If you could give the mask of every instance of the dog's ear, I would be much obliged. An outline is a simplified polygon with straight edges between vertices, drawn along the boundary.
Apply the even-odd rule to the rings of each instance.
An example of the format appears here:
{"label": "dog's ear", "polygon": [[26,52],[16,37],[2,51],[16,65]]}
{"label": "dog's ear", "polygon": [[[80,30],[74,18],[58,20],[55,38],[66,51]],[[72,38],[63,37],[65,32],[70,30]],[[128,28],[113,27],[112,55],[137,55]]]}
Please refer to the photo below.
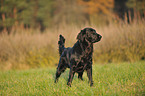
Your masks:
{"label": "dog's ear", "polygon": [[83,34],[84,30],[80,30],[82,31],[77,35],[77,39],[81,41],[83,41],[84,35],[83,37],[84,33]]}
{"label": "dog's ear", "polygon": [[65,38],[60,34],[59,38],[61,42],[62,41],[64,44],[65,42]]}

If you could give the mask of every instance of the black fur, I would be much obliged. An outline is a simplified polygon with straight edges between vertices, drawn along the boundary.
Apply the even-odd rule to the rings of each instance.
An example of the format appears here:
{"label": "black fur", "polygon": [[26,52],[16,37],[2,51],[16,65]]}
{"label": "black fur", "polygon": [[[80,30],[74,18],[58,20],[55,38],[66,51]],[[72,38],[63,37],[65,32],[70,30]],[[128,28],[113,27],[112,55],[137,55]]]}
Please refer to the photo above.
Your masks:
{"label": "black fur", "polygon": [[94,29],[90,28],[86,28],[82,30],[81,31],[77,37],[78,40],[71,49],[70,47],[66,48],[65,49],[64,42],[65,44],[65,40],[63,36],[61,34],[58,42],[59,46],[59,50],[60,58],[56,73],[55,83],[57,82],[59,77],[60,77],[61,73],[65,71],[66,68],[70,68],[69,77],[67,84],[69,86],[71,86],[72,81],[75,73],[78,73],[78,78],[82,80],[83,80],[82,75],[83,77],[83,73],[86,69],[87,73],[87,75],[89,79],[90,85],[91,86],[93,85],[92,74],[92,59],[93,47],[93,43],[97,42],[101,40],[102,36],[97,33],[96,32]]}

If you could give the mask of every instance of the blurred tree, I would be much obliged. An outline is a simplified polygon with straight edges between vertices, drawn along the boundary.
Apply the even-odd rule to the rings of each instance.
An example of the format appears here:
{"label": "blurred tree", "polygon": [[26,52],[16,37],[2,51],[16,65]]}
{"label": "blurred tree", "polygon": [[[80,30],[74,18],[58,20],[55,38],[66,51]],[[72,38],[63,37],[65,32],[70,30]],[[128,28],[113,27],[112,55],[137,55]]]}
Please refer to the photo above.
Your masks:
{"label": "blurred tree", "polygon": [[1,31],[3,29],[4,34],[6,32],[7,32],[6,26],[4,25],[5,19],[5,13],[3,12],[4,10],[4,2],[3,4],[4,0],[1,0],[0,5],[0,10],[1,8],[0,13],[1,18],[0,21],[0,26],[1,24],[0,29]]}
{"label": "blurred tree", "polygon": [[122,19],[126,19],[126,21],[131,22],[131,20],[135,17],[136,20],[137,18],[137,14],[140,19],[140,16],[144,17],[145,15],[145,0],[115,0],[115,6],[114,11],[117,15],[118,16]]}
{"label": "blurred tree", "polygon": [[136,12],[139,12],[141,16],[145,15],[145,0],[129,0],[126,2],[126,6],[130,9],[132,9]]}
{"label": "blurred tree", "polygon": [[128,8],[132,8],[141,12],[142,14],[145,10],[145,0],[128,0],[126,3],[126,4]]}
{"label": "blurred tree", "polygon": [[7,30],[11,30],[12,27],[15,27],[16,28],[18,24],[19,19],[18,12],[19,14],[24,7],[25,7],[26,3],[26,1],[24,0],[1,0],[0,9],[1,7],[0,11],[1,17],[1,21],[3,22],[0,23],[1,31],[3,29],[5,33],[6,31],[11,32],[9,31]]}
{"label": "blurred tree", "polygon": [[127,0],[115,0],[114,7],[114,13],[115,13],[118,18],[119,16],[118,20],[119,18],[124,19],[124,16],[125,14],[128,10],[126,6],[126,4]]}
{"label": "blurred tree", "polygon": [[56,25],[60,26],[58,25],[69,24],[77,24],[79,25],[81,23],[85,23],[86,18],[84,16],[83,7],[77,4],[76,0],[56,0],[55,4],[54,8],[55,6],[54,15],[54,19],[53,17],[55,25]]}
{"label": "blurred tree", "polygon": [[86,7],[84,11],[89,14],[104,13],[102,14],[110,15],[111,13],[110,9],[111,11],[114,7],[114,0],[78,0],[78,3],[81,5],[87,6]]}
{"label": "blurred tree", "polygon": [[38,7],[37,19],[37,23],[40,27],[41,31],[42,31],[47,27],[52,27],[53,23],[52,25],[53,21],[54,11],[54,0],[38,0],[39,8]]}
{"label": "blurred tree", "polygon": [[52,18],[53,4],[53,0],[21,0],[1,0],[0,3],[0,30],[3,30],[5,32],[11,32],[12,28],[14,31],[19,25],[23,24],[24,27],[31,28],[42,28],[40,29],[44,30],[44,28],[49,26],[51,22],[50,22]]}
{"label": "blurred tree", "polygon": [[25,27],[23,28],[32,28],[36,29],[37,28],[41,29],[41,31],[45,30],[45,28],[50,27],[54,26],[53,25],[57,26],[69,24],[73,24],[82,25],[82,23],[86,23],[101,24],[103,20],[104,24],[108,24],[108,21],[111,20],[113,15],[114,15],[113,10],[114,8],[114,12],[120,17],[124,19],[125,15],[125,12],[129,14],[128,9],[132,10],[133,9],[140,13],[143,17],[145,14],[145,0],[0,0],[0,31],[8,32],[12,32],[16,30],[20,25]]}
{"label": "blurred tree", "polygon": [[25,26],[25,27],[36,28],[40,28],[42,32],[47,26],[48,28],[50,24],[51,26],[50,22],[51,24],[50,20],[51,22],[53,7],[53,0],[40,0],[42,1],[38,0],[30,0],[32,1],[27,1],[27,7],[25,8],[26,9],[21,12],[23,13],[20,13],[21,20]]}
{"label": "blurred tree", "polygon": [[[90,24],[90,22],[98,25],[105,25],[101,23],[105,22],[107,23],[105,24],[108,24],[108,20],[113,17],[112,16],[114,5],[114,0],[77,0],[79,5],[81,5],[85,7],[83,11],[84,11],[85,15],[85,16]],[[102,21],[103,19],[103,22]]]}

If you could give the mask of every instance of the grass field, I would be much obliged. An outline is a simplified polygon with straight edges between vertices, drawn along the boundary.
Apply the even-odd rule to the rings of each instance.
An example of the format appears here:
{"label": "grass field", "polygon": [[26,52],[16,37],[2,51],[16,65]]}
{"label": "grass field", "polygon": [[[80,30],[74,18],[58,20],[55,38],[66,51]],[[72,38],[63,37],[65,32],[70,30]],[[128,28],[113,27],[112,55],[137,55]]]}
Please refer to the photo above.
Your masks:
{"label": "grass field", "polygon": [[84,75],[84,81],[81,81],[77,79],[77,73],[75,76],[73,80],[72,87],[70,88],[66,85],[68,76],[68,70],[64,73],[62,75],[59,80],[58,84],[54,84],[54,80],[56,68],[34,69],[24,70],[18,71],[20,70],[1,71],[0,74],[0,95],[2,96],[11,95],[9,96],[30,95],[28,96],[35,95],[33,96],[37,95],[58,96],[134,96],[138,95],[141,96],[145,95],[145,61],[139,61],[141,62],[131,63],[127,63],[111,64],[113,63],[102,65],[94,64],[93,67],[93,72],[94,86],[90,87],[88,83],[88,79],[86,73]]}

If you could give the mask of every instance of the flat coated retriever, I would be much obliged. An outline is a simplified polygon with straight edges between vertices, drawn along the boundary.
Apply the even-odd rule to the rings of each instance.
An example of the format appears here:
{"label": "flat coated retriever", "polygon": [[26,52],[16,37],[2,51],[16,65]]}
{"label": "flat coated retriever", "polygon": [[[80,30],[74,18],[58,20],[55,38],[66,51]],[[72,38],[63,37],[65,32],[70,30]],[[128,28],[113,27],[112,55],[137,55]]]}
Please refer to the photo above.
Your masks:
{"label": "flat coated retriever", "polygon": [[67,85],[71,87],[72,80],[76,71],[78,74],[78,78],[82,80],[83,80],[82,76],[84,71],[86,70],[87,71],[87,75],[89,79],[90,85],[91,86],[93,85],[92,74],[92,61],[93,47],[93,43],[97,42],[101,40],[102,36],[97,33],[96,32],[94,29],[90,28],[86,28],[82,30],[81,31],[77,37],[78,41],[76,42],[72,48],[71,47],[65,48],[64,43],[65,43],[65,39],[61,34],[58,42],[59,46],[59,50],[60,58],[56,73],[55,82],[56,83],[62,72],[64,72],[66,68],[70,68],[69,77],[67,84]]}

